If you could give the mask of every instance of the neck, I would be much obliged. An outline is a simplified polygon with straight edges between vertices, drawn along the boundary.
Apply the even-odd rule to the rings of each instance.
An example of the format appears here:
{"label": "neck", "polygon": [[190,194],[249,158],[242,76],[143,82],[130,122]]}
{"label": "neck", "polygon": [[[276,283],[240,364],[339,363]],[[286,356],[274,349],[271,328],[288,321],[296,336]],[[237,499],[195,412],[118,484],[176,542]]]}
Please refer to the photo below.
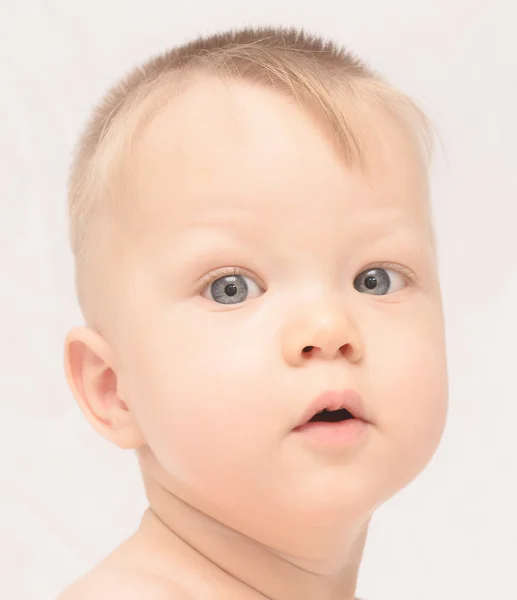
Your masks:
{"label": "neck", "polygon": [[346,531],[315,529],[313,537],[311,530],[292,532],[292,552],[280,551],[273,545],[267,546],[242,533],[238,529],[225,525],[184,501],[156,482],[144,477],[149,504],[138,532],[156,547],[164,575],[176,580],[179,571],[186,587],[194,591],[194,596],[204,596],[198,586],[209,580],[214,589],[220,589],[224,599],[313,600],[354,600],[358,572],[366,539],[369,517],[359,524],[348,526]]}

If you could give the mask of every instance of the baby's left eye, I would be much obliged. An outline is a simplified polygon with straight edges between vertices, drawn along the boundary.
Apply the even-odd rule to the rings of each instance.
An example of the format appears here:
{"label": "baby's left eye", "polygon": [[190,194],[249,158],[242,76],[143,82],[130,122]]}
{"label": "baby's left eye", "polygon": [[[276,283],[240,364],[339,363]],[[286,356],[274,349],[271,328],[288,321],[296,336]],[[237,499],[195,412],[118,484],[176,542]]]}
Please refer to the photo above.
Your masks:
{"label": "baby's left eye", "polygon": [[358,292],[376,295],[384,295],[396,292],[405,287],[406,283],[405,277],[401,274],[392,270],[377,267],[365,270],[358,275],[354,281],[354,287]]}

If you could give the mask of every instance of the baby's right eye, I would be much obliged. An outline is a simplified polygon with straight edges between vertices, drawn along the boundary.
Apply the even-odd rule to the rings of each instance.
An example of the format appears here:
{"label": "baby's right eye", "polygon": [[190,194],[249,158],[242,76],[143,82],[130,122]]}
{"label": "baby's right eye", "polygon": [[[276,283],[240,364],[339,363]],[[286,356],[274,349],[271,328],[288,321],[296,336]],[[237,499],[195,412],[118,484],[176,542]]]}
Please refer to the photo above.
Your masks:
{"label": "baby's right eye", "polygon": [[249,277],[243,274],[239,268],[230,268],[232,269],[221,270],[211,275],[208,285],[205,286],[201,295],[206,298],[222,304],[238,304],[247,300],[250,292],[254,288],[260,292],[261,288]]}

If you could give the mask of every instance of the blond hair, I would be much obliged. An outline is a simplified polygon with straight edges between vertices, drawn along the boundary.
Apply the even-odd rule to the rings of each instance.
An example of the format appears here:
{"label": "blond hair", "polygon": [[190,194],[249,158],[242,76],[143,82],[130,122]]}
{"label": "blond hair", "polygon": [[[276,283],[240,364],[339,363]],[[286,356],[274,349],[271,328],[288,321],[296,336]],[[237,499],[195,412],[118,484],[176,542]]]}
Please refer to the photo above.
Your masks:
{"label": "blond hair", "polygon": [[105,248],[115,222],[113,218],[121,213],[117,210],[124,197],[122,190],[131,144],[144,123],[182,89],[191,76],[209,74],[226,80],[235,79],[251,81],[286,92],[311,109],[325,122],[346,162],[366,168],[364,143],[357,120],[351,118],[351,106],[367,105],[381,109],[413,131],[427,160],[431,158],[432,136],[430,122],[414,101],[389,85],[352,53],[334,43],[293,28],[247,28],[200,38],[172,49],[135,68],[123,79],[111,88],[94,111],[81,136],[71,167],[68,198],[70,244],[75,261],[75,279],[78,301],[84,316],[88,321],[91,308],[89,302],[95,263]]}

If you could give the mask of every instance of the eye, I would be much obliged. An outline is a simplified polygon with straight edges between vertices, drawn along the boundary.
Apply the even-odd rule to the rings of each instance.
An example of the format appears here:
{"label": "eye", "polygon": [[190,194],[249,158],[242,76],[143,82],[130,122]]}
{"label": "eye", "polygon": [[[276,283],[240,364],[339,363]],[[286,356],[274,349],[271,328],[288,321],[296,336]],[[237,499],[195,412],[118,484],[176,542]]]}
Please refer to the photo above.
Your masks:
{"label": "eye", "polygon": [[378,267],[365,270],[358,275],[354,281],[354,287],[358,292],[376,295],[385,295],[389,293],[393,293],[402,290],[406,285],[406,278],[399,272],[392,270]]}
{"label": "eye", "polygon": [[227,269],[223,269],[209,276],[209,282],[203,288],[201,295],[206,298],[221,304],[238,304],[243,302],[248,299],[249,295],[261,291],[261,288],[249,277],[240,272],[239,268],[234,267]]}

